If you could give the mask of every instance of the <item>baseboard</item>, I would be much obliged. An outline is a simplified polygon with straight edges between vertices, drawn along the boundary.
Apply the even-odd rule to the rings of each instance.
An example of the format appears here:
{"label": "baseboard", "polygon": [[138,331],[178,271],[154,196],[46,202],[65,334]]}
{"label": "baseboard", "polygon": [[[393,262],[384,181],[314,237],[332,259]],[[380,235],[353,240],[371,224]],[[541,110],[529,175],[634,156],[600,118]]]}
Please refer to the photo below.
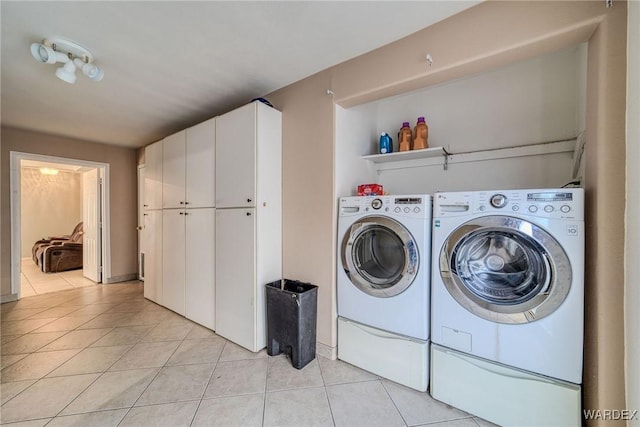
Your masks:
{"label": "baseboard", "polygon": [[103,279],[103,283],[106,284],[111,284],[129,281],[138,280],[138,274],[136,273],[133,273],[124,275],[117,276],[113,276],[109,278],[105,279]]}
{"label": "baseboard", "polygon": [[5,295],[0,295],[0,304],[10,302],[19,300],[18,299],[18,294],[7,294]]}
{"label": "baseboard", "polygon": [[327,358],[331,360],[336,360],[337,358],[337,347],[331,347],[322,343],[318,342],[316,342],[316,354],[323,357]]}

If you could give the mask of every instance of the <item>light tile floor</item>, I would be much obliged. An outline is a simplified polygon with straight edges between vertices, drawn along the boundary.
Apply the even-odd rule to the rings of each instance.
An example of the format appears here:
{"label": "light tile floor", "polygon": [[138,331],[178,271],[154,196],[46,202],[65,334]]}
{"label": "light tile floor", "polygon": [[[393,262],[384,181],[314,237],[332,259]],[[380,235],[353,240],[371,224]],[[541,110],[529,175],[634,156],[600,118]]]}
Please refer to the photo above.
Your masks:
{"label": "light tile floor", "polygon": [[469,427],[488,426],[492,424],[434,400],[426,393],[420,393],[376,376],[343,362],[318,357],[301,370],[296,370],[285,356],[268,357],[266,350],[252,353],[224,339],[213,332],[145,299],[142,284],[138,281],[121,284],[91,286],[34,296],[1,305],[0,423],[4,425],[39,426],[308,426],[415,426],[424,425]]}
{"label": "light tile floor", "polygon": [[21,259],[21,298],[64,290],[96,285],[97,283],[90,280],[84,277],[82,269],[73,270],[57,273],[43,273],[30,257]]}

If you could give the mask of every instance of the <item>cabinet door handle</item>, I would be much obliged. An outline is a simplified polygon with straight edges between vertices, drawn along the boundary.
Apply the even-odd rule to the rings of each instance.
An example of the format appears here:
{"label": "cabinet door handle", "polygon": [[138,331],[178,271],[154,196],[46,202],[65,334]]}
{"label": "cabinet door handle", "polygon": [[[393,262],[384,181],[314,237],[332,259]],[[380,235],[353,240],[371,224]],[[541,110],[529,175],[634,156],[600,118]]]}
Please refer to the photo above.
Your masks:
{"label": "cabinet door handle", "polygon": [[186,201],[185,200],[184,204],[187,205],[190,203]]}
{"label": "cabinet door handle", "polygon": [[246,212],[246,216],[251,216],[251,212]]}
{"label": "cabinet door handle", "polygon": [[179,212],[180,215],[184,215],[186,213],[182,212]]}
{"label": "cabinet door handle", "polygon": [[148,204],[144,204],[143,207],[148,207],[149,205]]}
{"label": "cabinet door handle", "polygon": [[183,205],[186,203],[182,201],[178,202],[182,205]]}
{"label": "cabinet door handle", "polygon": [[247,202],[250,203],[252,202],[252,199],[251,198],[247,198]]}

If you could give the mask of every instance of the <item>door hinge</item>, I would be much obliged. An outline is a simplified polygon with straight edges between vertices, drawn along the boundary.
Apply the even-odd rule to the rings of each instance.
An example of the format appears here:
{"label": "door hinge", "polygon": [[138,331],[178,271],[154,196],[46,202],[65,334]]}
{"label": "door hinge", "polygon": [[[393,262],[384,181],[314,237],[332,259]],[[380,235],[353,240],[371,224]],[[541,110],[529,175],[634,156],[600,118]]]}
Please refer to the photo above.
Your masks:
{"label": "door hinge", "polygon": [[611,8],[613,5],[613,0],[605,0],[605,4],[607,8]]}

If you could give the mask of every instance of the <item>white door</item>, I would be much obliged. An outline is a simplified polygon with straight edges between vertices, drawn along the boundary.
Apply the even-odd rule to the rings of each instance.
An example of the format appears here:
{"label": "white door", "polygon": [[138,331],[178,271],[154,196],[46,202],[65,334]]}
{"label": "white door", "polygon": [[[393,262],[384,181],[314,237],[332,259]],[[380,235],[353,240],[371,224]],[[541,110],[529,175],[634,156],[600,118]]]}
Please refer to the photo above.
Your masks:
{"label": "white door", "polygon": [[138,224],[137,228],[138,232],[138,280],[144,280],[144,254],[145,250],[144,245],[145,241],[144,236],[144,227],[145,223],[144,218],[144,202],[145,172],[145,167],[141,165],[138,169]]}
{"label": "white door", "polygon": [[393,297],[403,292],[412,284],[418,273],[420,260],[417,243],[411,233],[400,223],[386,216],[371,215],[355,221],[343,239],[341,250],[342,267],[350,281],[361,291],[374,297],[383,298]]}
{"label": "white door", "polygon": [[255,207],[256,185],[256,105],[252,103],[218,117],[216,124],[216,208],[237,207]]}
{"label": "white door", "polygon": [[142,233],[143,237],[144,281],[144,297],[149,299],[159,304],[163,304],[162,261],[162,210],[149,210],[143,213],[144,225]]}
{"label": "white door", "polygon": [[187,129],[186,134],[186,198],[187,207],[192,208],[211,207],[215,206],[215,130],[216,122],[214,118]]}
{"label": "white door", "polygon": [[147,209],[162,209],[162,140],[145,147],[145,165],[144,188],[144,202],[143,207]]}
{"label": "white door", "polygon": [[185,208],[185,181],[186,177],[185,166],[186,131],[184,130],[167,137],[163,140],[162,156],[162,166],[163,170],[162,177],[162,203],[164,208]]}
{"label": "white door", "polygon": [[101,282],[101,204],[100,179],[98,169],[93,169],[83,174],[83,228],[84,232],[83,237],[83,276],[98,283]]}
{"label": "white door", "polygon": [[162,211],[162,267],[163,305],[168,308],[181,315],[185,316],[185,210],[179,209],[166,209]]}
{"label": "white door", "polygon": [[534,223],[508,216],[490,215],[466,222],[454,230],[443,244],[440,254],[440,273],[447,290],[460,305],[473,314],[488,321],[509,324],[516,324],[533,322],[554,313],[567,297],[572,283],[571,264],[565,251],[552,235]]}
{"label": "white door", "polygon": [[186,211],[186,269],[185,273],[186,291],[186,317],[215,331],[215,209],[211,208],[205,209],[190,209]]}
{"label": "white door", "polygon": [[216,269],[215,273],[216,293],[216,333],[252,351],[258,351],[256,340],[256,329],[265,327],[262,321],[257,325],[256,292],[256,260],[255,255],[256,245],[255,234],[256,228],[255,209],[216,209]]}

